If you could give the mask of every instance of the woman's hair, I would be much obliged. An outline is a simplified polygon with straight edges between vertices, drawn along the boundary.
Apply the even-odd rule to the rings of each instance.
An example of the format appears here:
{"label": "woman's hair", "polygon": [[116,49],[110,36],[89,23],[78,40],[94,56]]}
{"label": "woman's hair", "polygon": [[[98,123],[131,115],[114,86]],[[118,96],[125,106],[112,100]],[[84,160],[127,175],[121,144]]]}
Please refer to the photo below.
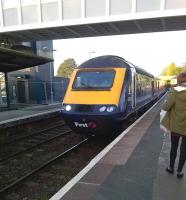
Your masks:
{"label": "woman's hair", "polygon": [[184,82],[186,82],[186,71],[182,71],[184,72],[180,72],[177,77],[177,83],[180,84]]}

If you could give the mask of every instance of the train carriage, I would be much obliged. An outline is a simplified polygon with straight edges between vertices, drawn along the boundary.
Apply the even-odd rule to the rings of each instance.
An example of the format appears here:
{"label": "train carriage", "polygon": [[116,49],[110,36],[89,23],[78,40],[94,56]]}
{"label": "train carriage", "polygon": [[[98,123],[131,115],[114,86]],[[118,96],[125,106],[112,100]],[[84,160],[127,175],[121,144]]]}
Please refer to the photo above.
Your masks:
{"label": "train carriage", "polygon": [[156,96],[154,92],[154,76],[142,69],[133,65],[122,58],[117,56],[107,55],[93,58],[85,62],[75,69],[70,80],[63,102],[61,112],[63,117],[66,122],[75,132],[88,135],[97,134],[108,134],[111,132],[117,132],[128,117],[136,113],[154,100]]}

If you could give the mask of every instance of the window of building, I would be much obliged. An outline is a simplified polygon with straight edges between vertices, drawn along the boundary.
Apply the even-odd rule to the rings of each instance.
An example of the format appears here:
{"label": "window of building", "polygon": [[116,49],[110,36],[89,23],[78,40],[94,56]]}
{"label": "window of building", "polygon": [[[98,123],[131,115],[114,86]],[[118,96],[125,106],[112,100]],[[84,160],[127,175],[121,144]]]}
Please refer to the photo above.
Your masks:
{"label": "window of building", "polygon": [[21,5],[25,6],[23,5],[30,5],[35,4],[39,1],[35,0],[21,0]]}
{"label": "window of building", "polygon": [[18,9],[16,8],[11,8],[4,10],[3,15],[4,13],[4,25],[7,26],[12,26],[17,25],[19,24],[18,19]]}
{"label": "window of building", "polygon": [[59,19],[58,4],[58,2],[50,2],[52,3],[48,3],[42,4],[41,8],[42,12],[42,21],[54,21]]}
{"label": "window of building", "polygon": [[182,8],[186,8],[186,1],[184,0],[166,0],[165,3],[165,9],[171,9]]}
{"label": "window of building", "polygon": [[37,11],[38,13],[37,6],[38,5],[29,5],[31,6],[26,6],[22,7],[22,16],[23,24],[27,24],[36,23],[38,22],[38,16]]}
{"label": "window of building", "polygon": [[41,0],[41,3],[47,3],[54,2],[58,2],[58,0]]}
{"label": "window of building", "polygon": [[160,6],[161,0],[147,0],[149,1],[145,0],[137,0],[136,4],[136,8],[137,12],[141,12],[150,11],[160,10]]}
{"label": "window of building", "polygon": [[70,19],[77,18],[81,18],[81,0],[63,0],[62,5],[63,13],[62,11],[63,15],[63,19]]}
{"label": "window of building", "polygon": [[132,11],[132,1],[130,0],[124,0],[126,1],[120,0],[110,0],[110,14],[112,15],[117,14],[121,14],[128,13]]}
{"label": "window of building", "polygon": [[100,16],[104,16],[106,12],[106,0],[85,0],[86,10],[86,17],[93,17]]}
{"label": "window of building", "polygon": [[18,0],[2,0],[2,4],[4,9],[9,8],[17,7],[18,5]]}

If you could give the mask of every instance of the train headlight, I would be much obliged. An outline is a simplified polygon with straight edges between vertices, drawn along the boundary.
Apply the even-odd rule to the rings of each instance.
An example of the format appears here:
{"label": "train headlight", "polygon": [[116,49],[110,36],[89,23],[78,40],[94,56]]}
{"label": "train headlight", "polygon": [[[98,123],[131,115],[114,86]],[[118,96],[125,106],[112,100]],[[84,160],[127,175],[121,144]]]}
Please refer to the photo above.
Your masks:
{"label": "train headlight", "polygon": [[99,108],[100,113],[101,112],[104,112],[106,110],[106,106],[103,106]]}
{"label": "train headlight", "polygon": [[107,112],[112,112],[116,109],[115,108],[114,106],[111,106],[107,107],[106,111],[107,109]]}
{"label": "train headlight", "polygon": [[72,105],[66,105],[66,108],[65,106],[66,111],[70,111],[72,107],[70,106]]}

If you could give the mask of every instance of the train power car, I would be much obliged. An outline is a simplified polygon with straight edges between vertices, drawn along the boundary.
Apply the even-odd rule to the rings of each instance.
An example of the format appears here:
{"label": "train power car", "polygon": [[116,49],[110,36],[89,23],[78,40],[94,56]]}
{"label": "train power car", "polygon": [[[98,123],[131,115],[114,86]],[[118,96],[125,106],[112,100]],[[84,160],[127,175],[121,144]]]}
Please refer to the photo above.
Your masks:
{"label": "train power car", "polygon": [[82,64],[74,70],[71,78],[62,104],[62,108],[61,112],[63,117],[66,122],[75,132],[88,135],[105,134],[109,134],[110,132],[114,132],[118,130],[128,117],[134,114],[158,97],[158,91],[154,89],[154,76],[142,69],[137,67],[118,56],[107,55],[90,59]]}

